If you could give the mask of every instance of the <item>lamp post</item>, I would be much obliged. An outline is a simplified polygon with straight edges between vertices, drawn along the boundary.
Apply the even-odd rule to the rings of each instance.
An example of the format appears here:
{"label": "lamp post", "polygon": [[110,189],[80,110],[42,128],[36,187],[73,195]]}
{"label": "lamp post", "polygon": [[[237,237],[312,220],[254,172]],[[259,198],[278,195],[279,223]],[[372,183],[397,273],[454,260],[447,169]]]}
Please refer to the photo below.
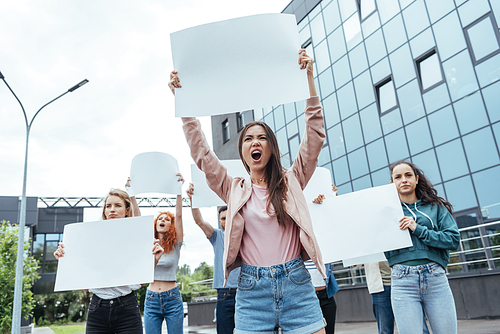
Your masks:
{"label": "lamp post", "polygon": [[15,286],[13,307],[12,320],[12,334],[20,334],[22,298],[23,278],[24,237],[24,233],[26,217],[26,193],[27,175],[28,153],[29,134],[34,120],[41,110],[49,104],[60,98],[66,94],[74,91],[89,82],[87,79],[70,88],[64,93],[42,106],[35,114],[29,122],[23,106],[21,102],[14,92],[5,80],[4,76],[0,71],[0,79],[2,79],[21,106],[24,116],[26,128],[26,139],[24,167],[23,184],[20,213],[19,229],[15,281]]}

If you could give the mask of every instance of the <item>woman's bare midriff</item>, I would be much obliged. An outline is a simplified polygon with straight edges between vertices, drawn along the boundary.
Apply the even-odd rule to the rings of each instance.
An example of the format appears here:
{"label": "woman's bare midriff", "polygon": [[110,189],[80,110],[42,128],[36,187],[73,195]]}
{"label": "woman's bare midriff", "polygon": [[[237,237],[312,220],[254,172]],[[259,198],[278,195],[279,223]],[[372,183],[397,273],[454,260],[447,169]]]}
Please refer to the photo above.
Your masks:
{"label": "woman's bare midriff", "polygon": [[155,292],[162,292],[167,291],[176,287],[177,286],[176,281],[160,281],[156,280],[148,286],[148,290]]}

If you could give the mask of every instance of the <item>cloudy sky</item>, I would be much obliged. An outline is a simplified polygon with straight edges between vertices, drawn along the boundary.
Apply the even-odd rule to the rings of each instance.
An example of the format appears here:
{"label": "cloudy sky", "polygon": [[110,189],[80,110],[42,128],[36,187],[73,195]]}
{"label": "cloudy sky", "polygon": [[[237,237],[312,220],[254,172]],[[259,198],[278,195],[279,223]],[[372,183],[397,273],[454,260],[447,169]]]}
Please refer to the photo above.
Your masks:
{"label": "cloudy sky", "polygon": [[[30,134],[27,196],[104,196],[111,187],[122,188],[129,173],[131,159],[139,153],[151,151],[166,152],[177,158],[185,179],[190,180],[189,166],[192,162],[182,132],[180,119],[174,119],[174,99],[167,86],[172,64],[169,35],[173,32],[201,24],[255,14],[281,12],[290,0],[254,0],[250,1],[220,0],[162,0],[104,0],[73,1],[53,0],[18,0],[14,1],[0,1],[0,70],[24,106],[29,121],[40,107],[84,79],[90,80],[88,84],[56,101],[42,110],[35,120]],[[4,83],[0,81],[0,196],[19,196],[22,190],[25,137],[24,117],[19,105]],[[191,219],[190,209],[184,212],[185,247],[179,264],[188,263],[193,270],[202,260],[212,264],[211,246]],[[216,225],[215,209],[203,210],[204,217]],[[202,123],[207,137],[211,139],[210,118],[203,118]]]}

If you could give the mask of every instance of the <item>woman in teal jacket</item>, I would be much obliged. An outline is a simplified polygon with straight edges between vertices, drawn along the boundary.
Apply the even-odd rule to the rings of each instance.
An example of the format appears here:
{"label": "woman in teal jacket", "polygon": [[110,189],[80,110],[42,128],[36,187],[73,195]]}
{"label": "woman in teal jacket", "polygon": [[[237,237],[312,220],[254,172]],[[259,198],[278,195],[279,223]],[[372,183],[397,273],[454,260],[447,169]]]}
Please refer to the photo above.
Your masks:
{"label": "woman in teal jacket", "polygon": [[423,333],[422,312],[426,314],[434,334],[457,332],[457,319],[454,300],[446,275],[445,269],[449,261],[449,250],[455,250],[459,247],[460,236],[457,225],[451,213],[453,208],[450,203],[438,196],[436,191],[420,169],[410,162],[399,161],[391,165],[391,183],[395,183],[405,216],[400,220],[400,229],[409,231],[413,243],[412,247],[386,252],[385,254],[392,269],[391,280],[392,287],[391,296],[391,302],[399,334],[414,333]]}

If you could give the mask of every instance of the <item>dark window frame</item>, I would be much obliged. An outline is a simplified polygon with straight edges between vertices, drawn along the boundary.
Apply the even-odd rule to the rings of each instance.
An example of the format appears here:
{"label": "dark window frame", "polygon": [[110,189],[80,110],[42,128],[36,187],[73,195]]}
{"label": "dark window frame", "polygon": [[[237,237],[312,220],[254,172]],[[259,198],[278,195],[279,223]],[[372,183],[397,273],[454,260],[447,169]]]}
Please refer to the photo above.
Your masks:
{"label": "dark window frame", "polygon": [[[399,100],[397,95],[397,91],[395,86],[394,83],[393,75],[391,74],[378,82],[374,85],[374,89],[377,107],[379,113],[379,117],[380,117],[390,112],[395,109],[399,108]],[[396,105],[382,112],[381,110],[380,101],[380,90],[381,89],[379,88],[392,81],[396,101]]]}
{"label": "dark window frame", "polygon": [[[417,74],[418,81],[421,94],[423,94],[439,86],[446,81],[440,57],[436,47],[433,47],[414,60],[414,64],[415,70]],[[441,80],[438,82],[425,89],[423,87],[422,78],[422,74],[420,68],[421,63],[429,58],[434,55],[436,55],[438,59],[441,76]]]}
{"label": "dark window frame", "polygon": [[374,0],[375,8],[372,12],[371,12],[364,18],[362,18],[361,9],[361,1],[363,0],[356,0],[356,4],[358,12],[359,20],[360,20],[360,24],[365,21],[377,12],[378,12],[377,2]]}
{"label": "dark window frame", "polygon": [[310,45],[312,44],[312,37],[309,37],[303,44],[302,42],[301,49],[305,49]]}
{"label": "dark window frame", "polygon": [[[237,132],[240,132],[244,127],[244,126],[250,122],[255,120],[254,111],[253,109],[248,109],[250,110],[247,110],[240,112],[237,113]],[[245,115],[249,114],[247,113],[251,113],[251,120],[250,120],[247,122],[245,122]]]}
{"label": "dark window frame", "polygon": [[[482,16],[470,24],[463,28],[464,37],[469,51],[473,66],[475,66],[487,60],[500,53],[500,34],[498,25],[492,11],[491,11],[486,14]],[[476,60],[475,56],[470,39],[469,38],[468,30],[480,22],[486,19],[488,17],[489,17],[499,45],[499,48],[495,51],[484,57],[478,60]]]}
{"label": "dark window frame", "polygon": [[[229,122],[227,117],[222,123],[222,133],[223,143],[229,142],[230,138]],[[227,139],[226,137],[227,134]]]}

